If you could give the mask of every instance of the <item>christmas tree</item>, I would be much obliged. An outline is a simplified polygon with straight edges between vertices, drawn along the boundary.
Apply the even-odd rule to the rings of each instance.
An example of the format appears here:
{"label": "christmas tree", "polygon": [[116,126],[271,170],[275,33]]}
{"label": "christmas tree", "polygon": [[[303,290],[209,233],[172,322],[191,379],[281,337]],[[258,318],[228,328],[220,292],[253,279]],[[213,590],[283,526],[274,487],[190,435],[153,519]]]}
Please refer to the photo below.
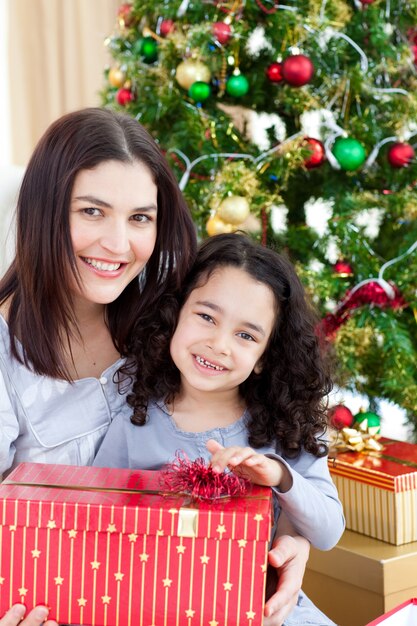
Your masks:
{"label": "christmas tree", "polygon": [[336,348],[339,363],[338,380],[343,387],[370,397],[369,409],[375,410],[382,397],[402,406],[417,431],[417,288],[417,169],[414,145],[417,141],[417,2],[404,0],[289,0],[285,5],[269,0],[139,0],[120,5],[114,32],[107,41],[114,62],[107,72],[102,104],[133,115],[154,135],[173,167],[191,209],[200,238],[243,228],[264,243],[287,251],[323,316],[321,331]]}

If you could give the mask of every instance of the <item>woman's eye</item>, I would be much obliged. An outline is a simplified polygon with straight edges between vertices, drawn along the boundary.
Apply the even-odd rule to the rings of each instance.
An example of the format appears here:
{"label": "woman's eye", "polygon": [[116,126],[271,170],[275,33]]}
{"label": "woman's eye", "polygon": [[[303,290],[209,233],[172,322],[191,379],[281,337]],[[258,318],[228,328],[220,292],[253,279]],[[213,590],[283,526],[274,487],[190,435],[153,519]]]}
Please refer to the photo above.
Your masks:
{"label": "woman's eye", "polygon": [[249,334],[245,332],[244,332],[237,333],[239,334],[237,335],[245,340],[250,341],[255,341],[254,337]]}
{"label": "woman's eye", "polygon": [[209,322],[213,322],[213,318],[209,315],[205,313],[198,313],[199,317],[200,317],[204,320]]}
{"label": "woman's eye", "polygon": [[82,211],[85,214],[91,216],[97,216],[101,215],[101,210],[97,208],[91,207],[86,207],[88,208],[83,208]]}
{"label": "woman's eye", "polygon": [[132,220],[141,223],[143,223],[151,221],[151,219],[148,215],[142,214],[136,214],[132,216]]}

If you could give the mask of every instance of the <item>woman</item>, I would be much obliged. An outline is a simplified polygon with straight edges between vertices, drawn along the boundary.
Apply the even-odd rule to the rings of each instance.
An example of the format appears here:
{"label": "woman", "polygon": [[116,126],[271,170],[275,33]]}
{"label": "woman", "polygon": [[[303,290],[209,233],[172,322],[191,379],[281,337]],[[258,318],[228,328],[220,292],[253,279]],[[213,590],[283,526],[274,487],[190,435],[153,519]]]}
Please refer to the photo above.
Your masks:
{"label": "woman", "polygon": [[[66,115],[51,125],[38,143],[27,167],[18,200],[16,257],[0,283],[0,474],[4,475],[18,463],[24,461],[87,465],[91,464],[110,423],[124,402],[131,381],[118,379],[117,373],[129,351],[132,333],[144,314],[155,309],[165,293],[178,288],[194,256],[196,243],[193,223],[176,181],[158,147],[148,133],[133,118],[101,109],[91,108]],[[272,607],[292,602],[305,562],[295,549],[297,539],[287,537],[280,540],[281,550],[271,554],[271,561],[286,574],[288,583],[270,602]],[[0,626],[16,626],[24,615],[24,605],[15,605],[0,621]],[[35,626],[47,618],[47,608],[38,606],[21,622],[22,626]]]}

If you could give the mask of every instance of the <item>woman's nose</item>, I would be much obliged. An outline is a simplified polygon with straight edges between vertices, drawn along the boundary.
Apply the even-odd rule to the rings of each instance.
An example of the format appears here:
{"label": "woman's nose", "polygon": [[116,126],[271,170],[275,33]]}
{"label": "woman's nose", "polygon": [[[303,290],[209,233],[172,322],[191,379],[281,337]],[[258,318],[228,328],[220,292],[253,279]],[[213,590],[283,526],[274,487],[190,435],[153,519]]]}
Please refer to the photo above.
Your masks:
{"label": "woman's nose", "polygon": [[124,254],[130,250],[130,243],[128,235],[128,226],[124,223],[112,221],[108,223],[102,233],[101,232],[100,243],[103,248],[114,254]]}

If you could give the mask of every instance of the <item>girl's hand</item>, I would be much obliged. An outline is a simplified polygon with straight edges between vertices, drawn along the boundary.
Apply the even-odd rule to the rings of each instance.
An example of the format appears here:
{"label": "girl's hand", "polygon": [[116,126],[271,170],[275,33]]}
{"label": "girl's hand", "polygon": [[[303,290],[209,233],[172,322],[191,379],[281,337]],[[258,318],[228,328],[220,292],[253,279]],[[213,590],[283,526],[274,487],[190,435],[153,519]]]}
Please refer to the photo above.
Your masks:
{"label": "girl's hand", "polygon": [[0,620],[0,626],[39,626],[42,624],[45,626],[58,626],[57,622],[47,619],[49,611],[47,607],[39,605],[34,608],[25,616],[26,608],[23,604],[15,604],[10,608]]}
{"label": "girl's hand", "polygon": [[212,439],[206,442],[207,448],[212,455],[211,460],[211,465],[214,470],[218,472],[224,471],[227,467],[235,473],[249,480],[254,484],[271,487],[280,485],[284,474],[284,466],[274,459],[269,458],[248,447],[242,447],[234,446],[226,448]]}

